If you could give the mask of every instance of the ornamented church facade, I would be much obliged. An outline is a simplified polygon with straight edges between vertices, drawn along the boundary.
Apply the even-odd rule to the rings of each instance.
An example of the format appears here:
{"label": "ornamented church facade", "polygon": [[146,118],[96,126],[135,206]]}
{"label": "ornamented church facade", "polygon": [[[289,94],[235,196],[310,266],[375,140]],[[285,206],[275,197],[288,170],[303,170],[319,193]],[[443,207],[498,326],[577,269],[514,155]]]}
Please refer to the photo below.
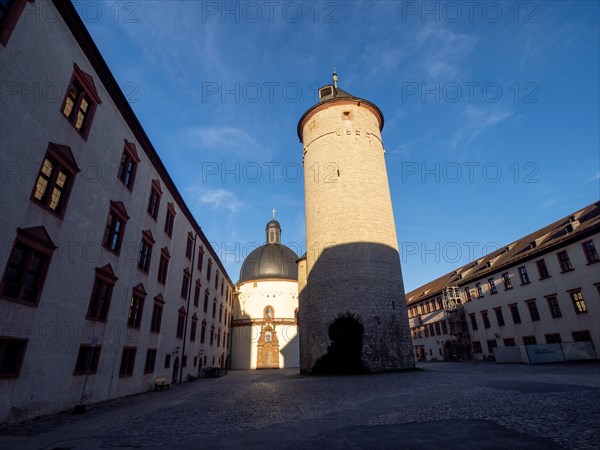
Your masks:
{"label": "ornamented church facade", "polygon": [[281,228],[279,222],[273,219],[266,225],[266,243],[249,254],[242,266],[234,297],[231,345],[231,369],[270,369],[299,367],[299,354],[297,318],[298,306],[298,274],[296,261],[298,257],[294,251],[281,243]]}

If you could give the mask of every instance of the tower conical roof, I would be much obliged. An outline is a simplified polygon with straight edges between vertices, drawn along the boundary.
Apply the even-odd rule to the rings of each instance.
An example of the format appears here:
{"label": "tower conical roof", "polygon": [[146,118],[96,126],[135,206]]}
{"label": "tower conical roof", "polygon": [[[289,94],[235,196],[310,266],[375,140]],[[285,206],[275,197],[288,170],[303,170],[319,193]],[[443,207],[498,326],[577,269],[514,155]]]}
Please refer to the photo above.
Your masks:
{"label": "tower conical roof", "polygon": [[351,101],[367,105],[374,109],[380,118],[380,130],[382,130],[384,125],[384,116],[380,109],[373,103],[367,100],[355,96],[333,84],[329,84],[319,88],[319,101],[305,112],[300,119],[297,126],[297,133],[301,143],[302,141],[302,127],[306,118],[311,112],[325,104],[341,101]]}

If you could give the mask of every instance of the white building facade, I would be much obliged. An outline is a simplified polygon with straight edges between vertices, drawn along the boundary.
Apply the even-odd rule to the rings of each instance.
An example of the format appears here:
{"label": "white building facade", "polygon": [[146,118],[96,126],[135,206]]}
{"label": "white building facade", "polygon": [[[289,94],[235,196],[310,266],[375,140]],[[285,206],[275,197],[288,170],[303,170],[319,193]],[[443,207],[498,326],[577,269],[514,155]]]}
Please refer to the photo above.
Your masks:
{"label": "white building facade", "polygon": [[266,226],[266,244],[253,251],[245,260],[240,271],[240,277],[234,297],[231,352],[232,356],[231,369],[271,369],[299,367],[299,347],[297,319],[298,306],[297,255],[289,248],[281,244],[281,229],[278,221],[272,220]]}
{"label": "white building facade", "polygon": [[[0,19],[0,76],[3,86],[0,125],[0,142],[3,184],[0,199],[2,247],[0,258],[0,421],[15,421],[68,409],[77,404],[101,401],[153,389],[156,377],[177,383],[198,375],[204,367],[226,367],[234,285],[181,196],[70,1],[9,1]],[[30,20],[42,11],[56,20]],[[58,89],[55,96],[42,95],[49,88]]]}
{"label": "white building facade", "polygon": [[[421,360],[488,359],[500,362],[552,362],[581,359],[598,359],[600,355],[600,259],[598,249],[600,245],[600,202],[588,206],[540,230],[413,291],[407,296],[415,356]],[[447,295],[452,290],[456,295]]]}

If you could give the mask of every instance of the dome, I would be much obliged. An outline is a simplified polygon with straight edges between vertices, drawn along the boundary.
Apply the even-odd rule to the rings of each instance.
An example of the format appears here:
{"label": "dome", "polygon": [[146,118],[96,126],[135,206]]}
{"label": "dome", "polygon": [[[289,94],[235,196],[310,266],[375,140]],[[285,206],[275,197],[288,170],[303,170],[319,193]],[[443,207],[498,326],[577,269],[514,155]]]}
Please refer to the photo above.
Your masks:
{"label": "dome", "polygon": [[268,243],[252,251],[245,260],[242,266],[238,283],[252,280],[267,279],[276,279],[297,280],[298,276],[296,260],[297,256],[293,250],[286,246],[278,243]]}

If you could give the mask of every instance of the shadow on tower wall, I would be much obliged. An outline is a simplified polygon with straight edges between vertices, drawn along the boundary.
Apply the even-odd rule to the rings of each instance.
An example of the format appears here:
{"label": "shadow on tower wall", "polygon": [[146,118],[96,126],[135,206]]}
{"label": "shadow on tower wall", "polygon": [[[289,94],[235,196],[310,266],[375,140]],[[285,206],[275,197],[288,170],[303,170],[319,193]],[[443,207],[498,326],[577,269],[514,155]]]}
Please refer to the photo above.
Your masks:
{"label": "shadow on tower wall", "polygon": [[[342,342],[348,339],[356,342],[354,337],[334,331],[333,336],[329,327],[340,317],[351,313],[363,328],[361,354],[360,358],[364,371],[371,372],[393,371],[414,368],[414,360],[407,316],[405,297],[398,251],[391,247],[377,243],[356,242],[338,245],[329,245],[324,249],[308,274],[306,285],[300,280],[299,310],[300,368],[302,373],[318,372],[324,366],[342,364],[336,370],[343,370],[344,364],[335,354],[348,352],[339,348],[351,345]],[[320,362],[325,355],[330,355]]]}

